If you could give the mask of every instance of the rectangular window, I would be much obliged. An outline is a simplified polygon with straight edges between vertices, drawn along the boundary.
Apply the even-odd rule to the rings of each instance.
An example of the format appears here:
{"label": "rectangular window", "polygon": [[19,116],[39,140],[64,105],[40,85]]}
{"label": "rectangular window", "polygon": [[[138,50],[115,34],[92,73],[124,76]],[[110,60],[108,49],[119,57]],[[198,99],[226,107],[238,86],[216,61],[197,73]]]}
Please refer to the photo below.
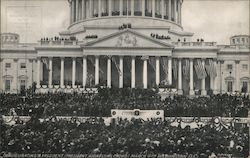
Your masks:
{"label": "rectangular window", "polygon": [[20,65],[21,69],[25,69],[26,67],[26,63],[21,63]]}
{"label": "rectangular window", "polygon": [[247,64],[243,64],[242,67],[243,70],[248,70],[248,65]]}
{"label": "rectangular window", "polygon": [[233,44],[235,44],[235,39],[231,40],[233,41]]}
{"label": "rectangular window", "polygon": [[248,90],[248,82],[247,81],[243,81],[242,83],[242,87],[241,91],[242,93],[246,93]]}
{"label": "rectangular window", "polygon": [[11,81],[9,80],[5,80],[5,89],[6,91],[10,91],[10,89]]}
{"label": "rectangular window", "polygon": [[21,80],[20,83],[20,89],[21,91],[25,90],[26,86],[26,81],[25,80]]}
{"label": "rectangular window", "polygon": [[5,63],[5,68],[11,68],[11,63]]}
{"label": "rectangular window", "polygon": [[232,92],[233,90],[233,82],[232,81],[228,81],[227,84],[227,92]]}
{"label": "rectangular window", "polygon": [[232,70],[233,69],[233,65],[232,64],[228,64],[227,67],[228,70]]}

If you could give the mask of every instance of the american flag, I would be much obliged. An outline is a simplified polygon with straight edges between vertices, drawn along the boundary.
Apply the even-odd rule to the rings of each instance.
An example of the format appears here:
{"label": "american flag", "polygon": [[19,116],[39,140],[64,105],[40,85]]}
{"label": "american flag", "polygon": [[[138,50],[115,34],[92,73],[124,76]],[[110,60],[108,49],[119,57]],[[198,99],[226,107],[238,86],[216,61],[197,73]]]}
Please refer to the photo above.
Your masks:
{"label": "american flag", "polygon": [[155,72],[156,69],[156,65],[155,67],[156,63],[155,57],[149,57],[149,63],[154,70]]}
{"label": "american flag", "polygon": [[202,79],[206,78],[207,75],[205,69],[202,64],[200,59],[197,59],[195,67],[195,69],[198,79]]}
{"label": "american flag", "polygon": [[162,66],[163,70],[165,74],[165,81],[167,79],[168,71],[168,61],[166,57],[161,57],[161,62],[160,62]]}
{"label": "american flag", "polygon": [[184,78],[187,80],[189,80],[189,70],[190,66],[189,61],[188,59],[184,59],[184,62],[182,70],[183,72]]}
{"label": "american flag", "polygon": [[112,56],[114,57],[111,57],[112,62],[114,63],[119,74],[120,77],[122,74],[119,66],[116,61],[116,57]]}
{"label": "american flag", "polygon": [[172,68],[173,72],[173,76],[176,81],[177,78],[177,70],[178,72],[177,68],[178,70],[177,61],[176,59],[173,59],[173,63],[171,64],[173,64]]}
{"label": "american flag", "polygon": [[42,58],[42,63],[44,63],[47,69],[49,69],[48,58]]}

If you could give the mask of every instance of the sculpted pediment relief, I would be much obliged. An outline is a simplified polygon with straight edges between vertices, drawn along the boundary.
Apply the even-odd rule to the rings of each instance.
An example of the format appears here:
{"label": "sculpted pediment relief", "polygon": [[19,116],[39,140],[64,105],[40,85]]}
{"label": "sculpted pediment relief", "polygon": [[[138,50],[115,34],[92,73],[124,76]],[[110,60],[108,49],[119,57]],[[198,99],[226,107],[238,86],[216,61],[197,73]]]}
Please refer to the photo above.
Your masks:
{"label": "sculpted pediment relief", "polygon": [[156,48],[165,48],[172,47],[172,45],[158,41],[150,37],[148,37],[142,34],[138,33],[134,31],[128,30],[124,30],[126,31],[120,31],[118,32],[107,36],[99,39],[98,40],[87,43],[85,46],[92,47],[132,47],[144,47],[151,48],[149,47]]}

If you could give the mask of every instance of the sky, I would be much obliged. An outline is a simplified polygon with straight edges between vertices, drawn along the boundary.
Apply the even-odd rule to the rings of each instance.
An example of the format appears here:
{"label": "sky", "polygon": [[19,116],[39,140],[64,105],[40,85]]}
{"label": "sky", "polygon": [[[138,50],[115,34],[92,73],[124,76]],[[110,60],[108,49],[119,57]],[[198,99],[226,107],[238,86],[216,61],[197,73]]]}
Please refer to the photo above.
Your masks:
{"label": "sky", "polygon": [[[194,40],[197,38],[202,38],[206,41],[211,41],[216,42],[219,44],[229,44],[229,38],[234,35],[243,34],[249,34],[249,16],[250,0],[184,0],[182,7],[182,24],[185,31],[194,33]],[[69,9],[67,0],[1,0],[1,32],[14,32],[20,34],[21,42],[28,43],[35,43],[42,37],[52,37],[59,34],[58,32],[66,30],[69,24]]]}

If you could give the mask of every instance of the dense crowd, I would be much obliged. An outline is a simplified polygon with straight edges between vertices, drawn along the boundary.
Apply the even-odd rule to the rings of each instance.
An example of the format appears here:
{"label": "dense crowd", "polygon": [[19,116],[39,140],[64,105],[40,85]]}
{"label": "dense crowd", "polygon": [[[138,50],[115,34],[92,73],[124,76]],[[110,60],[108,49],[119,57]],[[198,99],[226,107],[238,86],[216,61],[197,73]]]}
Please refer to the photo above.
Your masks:
{"label": "dense crowd", "polygon": [[0,114],[5,115],[30,115],[35,112],[37,115],[46,116],[51,116],[55,115],[60,116],[98,116],[103,117],[111,115],[111,109],[133,109],[164,110],[166,116],[195,116],[193,117],[205,116],[240,117],[247,117],[250,106],[250,101],[248,96],[233,96],[225,94],[221,95],[212,95],[209,97],[205,97],[189,98],[185,96],[180,96],[168,97],[162,100],[159,94],[155,91],[151,90],[131,89],[127,88],[121,89],[111,88],[113,89],[99,89],[97,93],[75,93],[71,94],[59,93],[37,94],[22,96],[19,94],[10,94],[0,93],[0,99],[1,105],[0,110]]}
{"label": "dense crowd", "polygon": [[61,154],[65,153],[70,154],[150,154],[170,154],[168,155],[178,154],[189,155],[187,154],[197,155],[197,157],[207,157],[212,154],[231,154],[234,156],[247,157],[248,153],[249,143],[248,127],[244,125],[236,127],[231,126],[227,127],[219,128],[213,124],[201,126],[191,129],[189,125],[184,128],[180,126],[176,127],[170,126],[169,122],[157,120],[153,120],[146,122],[139,120],[133,120],[129,122],[125,120],[119,120],[118,123],[111,123],[109,126],[105,125],[102,119],[94,122],[88,122],[83,123],[73,120],[69,121],[63,120],[58,120],[55,118],[48,120],[39,121],[38,119],[33,118],[25,124],[18,124],[11,126],[1,123],[1,141],[2,153],[20,153],[25,154],[32,153]]}

